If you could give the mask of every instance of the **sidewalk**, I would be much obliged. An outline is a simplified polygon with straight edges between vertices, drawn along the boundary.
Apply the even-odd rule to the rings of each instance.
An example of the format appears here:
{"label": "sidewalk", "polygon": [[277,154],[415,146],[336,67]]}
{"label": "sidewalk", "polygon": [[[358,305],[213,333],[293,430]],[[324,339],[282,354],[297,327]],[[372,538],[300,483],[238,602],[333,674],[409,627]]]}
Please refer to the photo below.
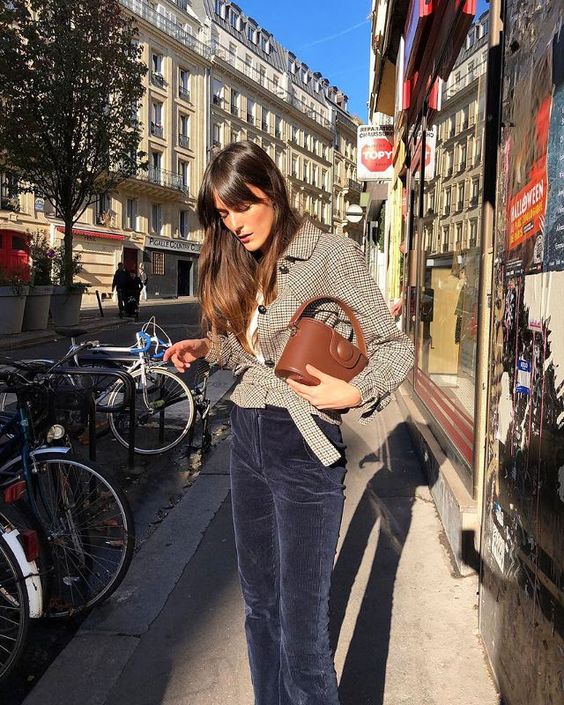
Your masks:
{"label": "sidewalk", "polygon": [[[477,577],[459,577],[445,550],[442,529],[397,403],[392,402],[371,427],[345,426],[344,433],[349,449],[346,507],[335,567],[332,601],[332,629],[342,705],[499,705],[477,634]],[[194,485],[137,554],[125,582],[108,603],[94,611],[25,701],[26,705],[251,705],[252,699],[243,630],[243,611],[238,585],[229,505],[228,440],[217,446]]]}

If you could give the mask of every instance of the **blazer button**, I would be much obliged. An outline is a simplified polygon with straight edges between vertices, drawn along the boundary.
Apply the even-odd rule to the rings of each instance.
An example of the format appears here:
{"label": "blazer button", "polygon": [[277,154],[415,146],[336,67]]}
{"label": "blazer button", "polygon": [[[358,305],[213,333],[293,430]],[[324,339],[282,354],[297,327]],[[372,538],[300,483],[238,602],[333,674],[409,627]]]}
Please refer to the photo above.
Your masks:
{"label": "blazer button", "polygon": [[275,365],[274,361],[270,360],[265,360],[265,366],[270,367],[274,367]]}
{"label": "blazer button", "polygon": [[260,314],[265,314],[267,310],[267,309],[263,304],[259,305],[258,310]]}
{"label": "blazer button", "polygon": [[287,274],[289,271],[288,267],[285,265],[281,265],[279,268],[280,273],[285,274]]}

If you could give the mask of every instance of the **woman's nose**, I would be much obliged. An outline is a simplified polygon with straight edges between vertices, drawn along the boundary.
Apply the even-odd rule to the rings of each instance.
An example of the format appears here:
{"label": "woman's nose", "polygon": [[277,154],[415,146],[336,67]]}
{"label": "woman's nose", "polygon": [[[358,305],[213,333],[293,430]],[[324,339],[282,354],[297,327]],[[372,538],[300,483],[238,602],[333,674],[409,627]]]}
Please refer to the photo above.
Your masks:
{"label": "woman's nose", "polygon": [[231,230],[236,233],[241,230],[242,226],[240,214],[235,213],[231,213],[229,217],[230,227]]}

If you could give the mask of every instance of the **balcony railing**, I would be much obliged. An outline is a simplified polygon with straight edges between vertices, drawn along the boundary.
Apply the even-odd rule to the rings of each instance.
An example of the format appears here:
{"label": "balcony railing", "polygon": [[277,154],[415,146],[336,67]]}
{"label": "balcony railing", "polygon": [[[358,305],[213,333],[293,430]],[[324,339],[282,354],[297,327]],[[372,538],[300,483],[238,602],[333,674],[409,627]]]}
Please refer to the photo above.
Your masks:
{"label": "balcony railing", "polygon": [[237,106],[233,105],[231,105],[230,113],[238,117],[239,115],[239,109]]}
{"label": "balcony railing", "polygon": [[179,97],[189,102],[190,100],[190,91],[186,88],[183,86],[179,86]]}
{"label": "balcony railing", "polygon": [[182,176],[176,173],[150,166],[148,170],[142,170],[138,171],[135,177],[137,180],[149,182],[166,188],[170,188],[186,194],[188,193],[187,185],[183,183]]}
{"label": "balcony railing", "polygon": [[253,124],[255,124],[255,120],[252,114],[251,113],[247,113],[246,118],[248,123]]}
{"label": "balcony railing", "polygon": [[178,139],[179,145],[184,148],[189,148],[190,143],[189,136],[185,134],[179,134]]}
{"label": "balcony railing", "polygon": [[268,132],[269,127],[267,122],[266,121],[262,121],[261,126],[262,130]]}
{"label": "balcony railing", "polygon": [[478,200],[479,200],[477,196],[475,196],[471,198],[469,202],[469,207],[471,208],[475,208],[478,204]]}
{"label": "balcony railing", "polygon": [[184,27],[171,19],[156,11],[149,3],[144,0],[120,0],[121,4],[137,15],[145,19],[165,33],[179,42],[205,58],[209,58],[211,54],[210,48],[201,42],[183,28]]}
{"label": "balcony railing", "polygon": [[275,132],[275,136],[277,139],[281,139],[282,135],[282,134],[281,130],[276,130]]}
{"label": "balcony railing", "polygon": [[361,193],[362,189],[362,185],[358,182],[356,180],[348,178],[348,186],[349,190],[357,192]]}
{"label": "balcony railing", "polygon": [[152,84],[161,88],[163,88],[167,85],[164,77],[162,73],[158,72],[152,71],[150,75],[151,81]]}
{"label": "balcony railing", "polygon": [[212,96],[212,102],[214,105],[221,106],[223,105],[224,100],[220,95],[214,94]]}
{"label": "balcony railing", "polygon": [[161,138],[163,137],[163,126],[160,124],[151,122],[150,131],[152,135]]}
{"label": "balcony railing", "polygon": [[446,216],[450,215],[451,209],[450,203],[449,205],[445,205],[443,209],[443,215]]}

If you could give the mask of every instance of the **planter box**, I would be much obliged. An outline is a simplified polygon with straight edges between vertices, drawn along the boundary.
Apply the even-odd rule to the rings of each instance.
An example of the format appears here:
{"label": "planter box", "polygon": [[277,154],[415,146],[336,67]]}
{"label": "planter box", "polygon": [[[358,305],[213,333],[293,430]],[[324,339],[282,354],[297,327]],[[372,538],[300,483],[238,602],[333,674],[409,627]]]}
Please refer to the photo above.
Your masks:
{"label": "planter box", "polygon": [[47,327],[51,297],[54,287],[50,285],[48,286],[36,286],[30,287],[26,301],[22,329],[24,331],[45,330]]}
{"label": "planter box", "polygon": [[25,286],[20,288],[20,293],[15,293],[13,286],[0,286],[0,334],[16,334],[21,332],[26,300],[29,287]]}
{"label": "planter box", "polygon": [[68,291],[66,287],[62,286],[54,286],[51,298],[50,308],[53,324],[58,327],[76,326],[79,322],[82,297],[82,291]]}

